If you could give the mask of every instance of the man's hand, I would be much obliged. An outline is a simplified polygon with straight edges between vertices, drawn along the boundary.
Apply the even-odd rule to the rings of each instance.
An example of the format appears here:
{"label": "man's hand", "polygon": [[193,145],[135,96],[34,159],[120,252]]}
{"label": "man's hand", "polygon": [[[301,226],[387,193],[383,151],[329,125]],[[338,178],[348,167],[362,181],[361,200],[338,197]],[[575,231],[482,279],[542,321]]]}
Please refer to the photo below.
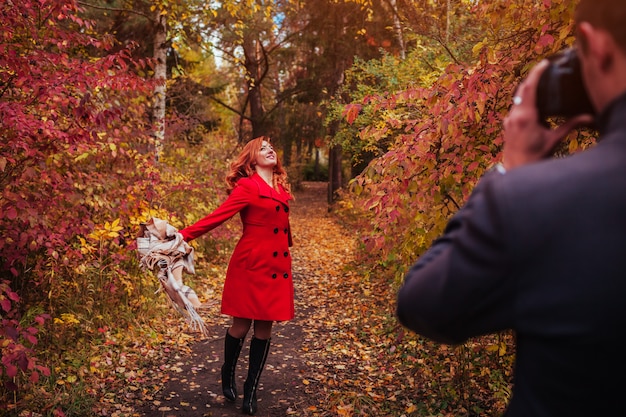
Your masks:
{"label": "man's hand", "polygon": [[502,164],[506,170],[541,160],[550,156],[558,143],[576,126],[592,122],[593,118],[591,115],[581,115],[568,120],[563,124],[554,129],[550,129],[541,124],[536,106],[536,90],[541,75],[549,65],[548,60],[543,60],[532,69],[527,77],[519,86],[515,94],[510,112],[504,121],[504,140]]}

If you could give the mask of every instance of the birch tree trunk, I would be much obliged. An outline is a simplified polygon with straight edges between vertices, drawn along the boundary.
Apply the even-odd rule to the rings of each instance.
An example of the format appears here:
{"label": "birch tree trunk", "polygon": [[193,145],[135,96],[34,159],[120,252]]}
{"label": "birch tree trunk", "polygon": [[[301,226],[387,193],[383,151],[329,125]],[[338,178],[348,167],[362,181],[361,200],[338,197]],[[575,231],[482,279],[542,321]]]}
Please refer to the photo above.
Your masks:
{"label": "birch tree trunk", "polygon": [[393,19],[393,24],[395,33],[398,40],[398,44],[400,49],[401,58],[404,60],[406,57],[406,49],[403,37],[403,33],[401,24],[397,8],[397,0],[389,0],[389,3],[392,9]]}
{"label": "birch tree trunk", "polygon": [[167,66],[166,60],[167,52],[167,40],[166,15],[162,13],[157,7],[155,18],[155,27],[153,56],[155,60],[154,77],[157,82],[154,92],[154,98],[153,117],[155,129],[156,153],[156,160],[158,161],[162,151],[165,139],[165,121],[166,99],[166,88]]}

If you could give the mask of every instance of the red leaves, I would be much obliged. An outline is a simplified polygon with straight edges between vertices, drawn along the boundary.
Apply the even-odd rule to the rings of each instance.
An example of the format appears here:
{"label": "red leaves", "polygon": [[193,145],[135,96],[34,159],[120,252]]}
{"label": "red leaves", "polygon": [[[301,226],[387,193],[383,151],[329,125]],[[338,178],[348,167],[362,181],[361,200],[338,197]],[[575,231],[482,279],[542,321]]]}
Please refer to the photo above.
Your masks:
{"label": "red leaves", "polygon": [[11,301],[18,302],[20,298],[17,293],[14,292],[9,288],[8,281],[0,285],[0,306],[5,313],[9,313],[11,311],[12,305]]}
{"label": "red leaves", "polygon": [[[433,70],[433,81],[423,87],[408,86],[395,94],[387,93],[370,94],[357,103],[351,103],[345,107],[342,115],[351,127],[338,134],[358,138],[360,143],[381,143],[388,138],[394,138],[386,153],[372,161],[355,182],[353,190],[359,194],[358,205],[370,214],[372,227],[367,237],[368,248],[382,250],[382,255],[410,259],[425,250],[442,229],[447,219],[467,197],[479,177],[497,160],[501,142],[501,123],[510,103],[510,92],[519,81],[519,72],[524,71],[538,58],[535,54],[543,53],[566,43],[569,26],[567,21],[555,21],[553,16],[565,16],[574,9],[565,2],[546,1],[530,10],[515,7],[503,9],[500,4],[488,2],[476,10],[480,15],[472,17],[487,28],[492,25],[508,33],[504,38],[484,38],[475,49],[473,60],[455,61],[438,74]],[[365,86],[357,85],[357,91]]]}
{"label": "red leaves", "polygon": [[[90,225],[89,216],[111,208],[102,206],[106,200],[94,195],[105,181],[110,188],[116,181],[110,177],[140,176],[144,169],[135,170],[128,167],[144,161],[130,156],[129,150],[149,142],[149,124],[145,118],[147,101],[143,98],[150,90],[150,84],[127,71],[131,58],[130,48],[123,48],[118,53],[106,55],[103,51],[95,51],[105,57],[77,55],[76,51],[94,51],[93,45],[106,45],[111,41],[98,42],[85,34],[92,24],[76,15],[76,5],[74,1],[40,2],[30,0],[2,6],[2,26],[12,30],[1,35],[12,42],[0,43],[0,74],[10,74],[0,90],[0,134],[6,144],[0,151],[0,172],[4,173],[0,186],[0,232],[3,236],[1,262],[17,271],[29,257],[43,247],[52,255],[68,250],[64,247],[76,234],[87,234]],[[114,172],[112,160],[131,159]],[[63,219],[69,214],[82,220],[63,224]],[[122,141],[131,142],[131,146],[119,146]],[[62,25],[58,25],[57,19],[68,20]],[[125,188],[112,186],[122,194]],[[117,130],[114,135],[107,135],[108,130]],[[109,200],[123,200],[122,195]],[[123,183],[143,183],[127,180]],[[146,66],[145,61],[136,65]]]}
{"label": "red leaves", "polygon": [[[7,377],[12,379],[18,376],[20,371],[25,374],[30,374],[29,380],[36,383],[39,379],[39,371],[45,375],[50,375],[49,368],[39,365],[34,357],[32,350],[27,346],[33,346],[37,344],[37,339],[35,335],[39,332],[36,327],[31,326],[24,329],[17,320],[10,318],[17,314],[16,304],[20,299],[17,293],[11,290],[8,281],[5,281],[0,284],[0,305],[4,313],[0,317],[3,317],[0,322],[0,346],[1,358],[0,377]],[[35,320],[38,325],[43,325],[47,315],[36,316]],[[15,384],[10,384],[6,387],[18,389]]]}
{"label": "red leaves", "polygon": [[350,104],[345,106],[345,109],[343,113],[342,112],[342,117],[345,117],[348,124],[352,124],[358,115],[362,108],[363,107],[359,104]]}
{"label": "red leaves", "polygon": [[537,43],[537,51],[540,52],[553,45],[555,41],[554,37],[550,34],[543,34],[539,39]]}
{"label": "red leaves", "polygon": [[[111,38],[96,40],[90,36],[92,23],[77,15],[76,1],[70,0],[48,1],[22,0],[0,3],[0,118],[0,246],[0,267],[30,292],[29,301],[41,299],[53,302],[67,284],[84,269],[79,237],[88,235],[94,222],[102,222],[112,216],[123,218],[126,225],[130,216],[139,215],[128,205],[129,197],[147,195],[146,189],[158,185],[159,177],[150,167],[152,162],[148,153],[151,129],[148,117],[150,83],[129,71],[136,66],[132,59],[130,46],[110,55],[104,48],[112,47]],[[20,296],[3,281],[0,285],[0,383],[14,383],[13,388],[23,389],[51,372],[36,361],[34,349],[38,347],[39,330],[50,316],[30,316],[23,313],[36,311],[19,304]],[[102,244],[100,255],[116,266],[124,255],[121,248],[124,237],[120,230],[116,237]],[[122,274],[114,274],[119,280],[126,279]],[[111,248],[119,252],[109,255]],[[118,291],[110,297],[120,297]],[[146,61],[136,64],[145,67]]]}

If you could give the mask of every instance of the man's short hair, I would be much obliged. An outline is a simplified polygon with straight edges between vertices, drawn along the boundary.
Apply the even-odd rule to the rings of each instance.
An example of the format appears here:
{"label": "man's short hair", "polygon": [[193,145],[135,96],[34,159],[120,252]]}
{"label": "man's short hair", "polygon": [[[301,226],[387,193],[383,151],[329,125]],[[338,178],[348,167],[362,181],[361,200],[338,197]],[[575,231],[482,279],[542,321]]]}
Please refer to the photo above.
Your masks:
{"label": "man's short hair", "polygon": [[613,38],[622,50],[626,52],[626,0],[580,0],[576,12],[575,19],[577,24],[581,22],[588,22],[594,27],[603,29],[610,33]]}

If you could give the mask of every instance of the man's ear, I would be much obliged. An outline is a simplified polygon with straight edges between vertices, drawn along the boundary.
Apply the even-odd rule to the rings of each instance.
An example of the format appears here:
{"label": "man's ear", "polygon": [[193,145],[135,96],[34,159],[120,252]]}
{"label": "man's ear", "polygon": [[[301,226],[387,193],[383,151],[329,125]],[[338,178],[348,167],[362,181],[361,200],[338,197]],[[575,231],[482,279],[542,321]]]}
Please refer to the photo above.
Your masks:
{"label": "man's ear", "polygon": [[607,31],[593,26],[587,22],[581,22],[578,27],[578,35],[583,53],[589,60],[594,61],[602,72],[609,70],[614,63],[614,49],[616,46],[613,39]]}

